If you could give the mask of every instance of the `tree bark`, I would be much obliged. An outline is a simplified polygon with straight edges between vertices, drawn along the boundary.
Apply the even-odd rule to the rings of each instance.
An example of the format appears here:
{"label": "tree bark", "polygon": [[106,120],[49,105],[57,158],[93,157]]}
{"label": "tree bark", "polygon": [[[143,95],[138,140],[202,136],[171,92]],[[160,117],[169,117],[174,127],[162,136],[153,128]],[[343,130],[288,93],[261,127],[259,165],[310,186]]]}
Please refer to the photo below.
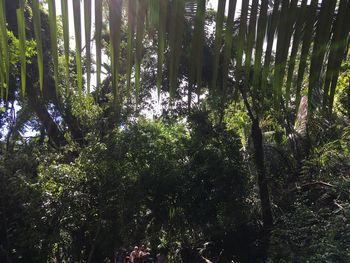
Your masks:
{"label": "tree bark", "polygon": [[268,187],[266,175],[265,163],[263,145],[263,140],[261,128],[260,128],[258,119],[254,119],[252,123],[251,134],[254,146],[254,156],[256,165],[258,181],[259,192],[261,204],[262,213],[263,221],[264,228],[267,229],[271,228],[273,224],[273,220],[270,200]]}

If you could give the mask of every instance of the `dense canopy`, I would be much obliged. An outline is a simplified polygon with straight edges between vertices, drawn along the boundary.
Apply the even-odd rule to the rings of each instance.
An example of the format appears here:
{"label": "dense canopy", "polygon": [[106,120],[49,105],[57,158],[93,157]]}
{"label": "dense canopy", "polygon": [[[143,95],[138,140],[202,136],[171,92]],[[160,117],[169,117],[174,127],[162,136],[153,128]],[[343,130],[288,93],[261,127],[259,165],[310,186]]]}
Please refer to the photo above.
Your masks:
{"label": "dense canopy", "polygon": [[144,247],[144,253],[154,259],[160,255],[175,263],[195,263],[210,260],[215,263],[308,262],[350,262],[350,150],[350,0],[0,0],[0,262],[10,263],[53,262],[122,262],[134,245]]}

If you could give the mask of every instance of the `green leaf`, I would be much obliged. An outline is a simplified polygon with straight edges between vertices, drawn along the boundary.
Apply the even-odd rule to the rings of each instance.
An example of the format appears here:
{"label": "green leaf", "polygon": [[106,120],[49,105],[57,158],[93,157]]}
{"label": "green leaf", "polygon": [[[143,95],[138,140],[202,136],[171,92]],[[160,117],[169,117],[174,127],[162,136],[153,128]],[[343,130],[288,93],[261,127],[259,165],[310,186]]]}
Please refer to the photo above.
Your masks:
{"label": "green leaf", "polygon": [[157,78],[157,88],[158,100],[159,102],[161,89],[162,77],[164,60],[164,56],[166,41],[166,25],[167,17],[168,5],[167,1],[159,0],[159,15],[158,36],[158,57]]}
{"label": "green leaf", "polygon": [[20,8],[16,10],[17,19],[18,27],[19,50],[20,55],[21,71],[21,88],[23,98],[25,96],[26,82],[26,43],[25,28],[24,7],[24,0],[20,1]]}
{"label": "green leaf", "polygon": [[[103,12],[102,0],[95,0],[95,33],[96,53],[96,69],[97,87],[99,87],[101,83],[101,60],[102,40],[102,10]],[[132,2],[134,1],[129,1]]]}
{"label": "green leaf", "polygon": [[81,11],[80,0],[73,0],[74,23],[75,31],[76,52],[76,62],[77,72],[78,92],[79,96],[83,95],[82,94],[83,82],[82,72],[81,51]]}
{"label": "green leaf", "polygon": [[87,93],[90,93],[90,89],[91,71],[91,14],[92,16],[91,9],[91,0],[84,0],[84,14],[85,30],[86,56],[86,60],[87,66],[86,64],[87,82]]}
{"label": "green leaf", "polygon": [[225,12],[226,0],[219,0],[218,2],[218,6],[216,19],[215,34],[214,50],[213,63],[213,72],[212,81],[211,85],[212,89],[216,89],[219,68],[220,56],[220,51],[222,43],[222,38],[223,24],[225,16]]}
{"label": "green leaf", "polygon": [[2,99],[4,97],[3,93],[5,88],[6,94],[5,96],[7,101],[8,97],[9,74],[10,66],[10,60],[8,42],[7,30],[6,23],[5,4],[4,0],[0,0],[0,58],[1,58],[0,62],[1,66],[0,65],[1,84],[0,82],[1,95]]}
{"label": "green leaf", "polygon": [[305,24],[306,14],[307,0],[302,0],[301,5],[298,12],[296,13],[297,17],[297,20],[295,28],[295,32],[293,37],[293,41],[291,54],[289,60],[287,77],[286,88],[286,105],[287,107],[290,99],[292,81],[295,65],[295,63],[300,44],[300,43],[302,36],[303,25]]}
{"label": "green leaf", "polygon": [[137,7],[136,28],[136,44],[135,65],[135,82],[136,98],[136,102],[138,102],[140,91],[141,67],[142,61],[142,49],[143,45],[142,43],[144,35],[145,24],[145,20],[147,9],[146,1],[141,0],[137,0]]}
{"label": "green leaf", "polygon": [[270,66],[271,60],[271,56],[274,40],[275,42],[275,34],[277,25],[279,18],[279,8],[281,0],[276,0],[274,3],[271,19],[270,19],[267,30],[267,46],[265,52],[264,66],[263,67],[261,85],[262,101],[267,94],[267,80],[269,73]]}
{"label": "green leaf", "polygon": [[307,17],[307,19],[302,40],[302,48],[300,57],[300,61],[298,71],[297,77],[296,94],[296,109],[300,108],[299,107],[301,96],[301,88],[303,83],[304,75],[310,50],[311,43],[313,34],[313,30],[316,17],[317,6],[318,0],[312,0],[310,5],[308,7],[306,19]]}
{"label": "green leaf", "polygon": [[283,82],[287,60],[291,37],[293,32],[293,26],[295,21],[295,17],[294,13],[297,5],[298,0],[293,0],[289,3],[290,2],[286,0],[282,2],[281,15],[279,20],[279,24],[277,30],[278,31],[277,40],[276,54],[274,74],[273,83],[273,96],[275,108],[278,109],[282,96],[282,90]]}
{"label": "green leaf", "polygon": [[201,76],[202,70],[202,61],[203,45],[205,14],[205,1],[197,0],[197,8],[196,12],[194,30],[193,37],[191,42],[191,46],[190,71],[189,79],[188,94],[188,106],[190,109],[192,98],[192,89],[196,79],[197,83],[197,91],[200,95]]}
{"label": "green leaf", "polygon": [[[160,16],[160,8],[161,2],[158,0],[149,0],[149,14],[150,26],[154,28],[158,28]],[[168,2],[166,1],[161,1],[164,2]]]}
{"label": "green leaf", "polygon": [[117,100],[119,93],[118,85],[119,77],[119,58],[120,48],[121,32],[121,28],[122,0],[110,0],[109,2],[110,36],[111,61],[112,79],[112,84],[114,92],[115,99]]}
{"label": "green leaf", "polygon": [[238,36],[237,44],[236,73],[236,78],[237,82],[241,81],[242,75],[242,65],[243,55],[245,47],[246,42],[247,20],[248,13],[249,1],[242,1],[240,20]]}
{"label": "green leaf", "polygon": [[179,67],[182,50],[183,30],[185,22],[185,0],[179,0],[172,3],[172,12],[171,17],[172,21],[176,21],[176,23],[172,23],[170,34],[170,72],[169,76],[170,82],[170,100],[174,97],[178,80],[177,78],[178,76]]}
{"label": "green leaf", "polygon": [[254,44],[256,33],[256,25],[258,6],[258,0],[253,0],[253,1],[250,14],[249,25],[247,39],[246,49],[245,68],[245,78],[248,82],[250,75],[251,61]]}
{"label": "green leaf", "polygon": [[253,94],[257,100],[257,93],[260,82],[261,76],[261,68],[262,56],[264,40],[266,32],[267,21],[268,1],[269,0],[262,0],[259,16],[257,31],[256,46],[254,60],[254,66],[253,87]]}
{"label": "green leaf", "polygon": [[[337,17],[335,22],[333,26],[333,33],[331,41],[330,50],[328,57],[328,62],[326,76],[323,93],[323,108],[325,112],[328,108],[329,113],[333,112],[332,111],[333,104],[335,92],[343,58],[346,57],[347,49],[348,34],[350,31],[350,1],[346,5],[347,0],[341,0],[339,4]],[[329,91],[331,93],[328,95]]]}
{"label": "green leaf", "polygon": [[313,97],[314,90],[319,86],[323,63],[326,52],[333,19],[333,16],[336,4],[336,1],[324,0],[321,5],[321,9],[318,18],[316,31],[313,43],[313,49],[311,62],[310,69],[309,81],[308,94],[308,112],[311,113],[307,116],[310,116],[316,107]]}
{"label": "green leaf", "polygon": [[48,0],[49,12],[49,18],[50,32],[51,52],[53,61],[54,69],[54,77],[56,92],[56,94],[59,94],[59,90],[58,69],[58,54],[57,41],[58,43],[57,34],[56,11],[56,9],[55,0]]}
{"label": "green leaf", "polygon": [[133,52],[134,32],[135,25],[136,7],[136,2],[133,0],[129,0],[128,3],[128,21],[127,42],[127,71],[126,75],[127,81],[127,98],[130,98],[131,94],[131,78],[133,63]]}
{"label": "green leaf", "polygon": [[[64,50],[65,62],[65,66],[66,86],[66,92],[68,95],[69,91],[70,82],[69,79],[69,62],[70,64],[69,57],[69,49],[70,45],[69,40],[69,23],[68,8],[68,4],[67,0],[61,0],[62,19],[63,29]],[[37,1],[39,0],[34,0]]]}

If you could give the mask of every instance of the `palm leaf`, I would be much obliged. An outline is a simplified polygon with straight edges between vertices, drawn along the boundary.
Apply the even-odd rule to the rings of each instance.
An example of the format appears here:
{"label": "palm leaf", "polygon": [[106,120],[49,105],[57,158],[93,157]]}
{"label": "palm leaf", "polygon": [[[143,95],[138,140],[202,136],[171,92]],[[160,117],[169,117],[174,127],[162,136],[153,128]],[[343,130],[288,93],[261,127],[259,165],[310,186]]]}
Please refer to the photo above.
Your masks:
{"label": "palm leaf", "polygon": [[305,24],[307,1],[308,0],[302,0],[297,20],[295,28],[295,31],[293,39],[292,49],[289,61],[288,69],[286,87],[286,104],[288,105],[290,98],[290,93],[292,81],[295,65],[295,63],[301,40],[302,36],[303,25]]}
{"label": "palm leaf", "polygon": [[49,12],[49,17],[50,33],[51,51],[53,60],[54,70],[54,78],[56,90],[57,95],[59,92],[58,69],[58,54],[57,41],[58,43],[57,34],[56,11],[56,9],[55,0],[48,0]]}
{"label": "palm leaf", "polygon": [[267,79],[269,74],[269,70],[271,61],[271,56],[273,45],[275,39],[275,35],[278,19],[279,21],[279,8],[281,0],[276,0],[274,3],[272,14],[267,30],[267,45],[265,53],[264,64],[262,74],[261,87],[262,95],[262,99],[266,96],[267,92]]}
{"label": "palm leaf", "polygon": [[237,81],[241,81],[242,66],[242,62],[244,49],[246,36],[247,24],[248,9],[249,5],[249,1],[242,1],[242,6],[241,10],[240,23],[238,37],[237,49],[236,70],[236,77]]}
{"label": "palm leaf", "polygon": [[[333,112],[332,111],[334,97],[336,89],[339,72],[341,68],[342,59],[347,56],[347,50],[348,32],[350,32],[350,16],[348,15],[350,12],[350,1],[346,5],[347,0],[341,0],[339,4],[337,17],[333,27],[333,34],[331,42],[327,68],[326,77],[324,88],[323,105],[325,111],[328,105],[329,113]],[[328,98],[328,96],[330,90],[330,94]]]}
{"label": "palm leaf", "polygon": [[43,51],[42,43],[41,24],[41,18],[40,14],[39,1],[37,0],[33,0],[32,3],[33,20],[34,26],[35,36],[36,40],[37,60],[39,72],[40,91],[43,92],[43,82],[44,72]]}
{"label": "palm leaf", "polygon": [[177,1],[173,1],[171,7],[171,21],[177,21],[176,23],[172,23],[169,34],[170,34],[169,41],[170,49],[169,74],[170,94],[170,98],[173,98],[175,94],[177,82],[177,77],[179,68],[179,64],[181,55],[181,50],[183,33],[184,21],[184,15],[185,7],[184,0]]}
{"label": "palm leaf", "polygon": [[229,2],[229,6],[227,22],[225,30],[225,45],[224,49],[223,68],[223,94],[225,94],[227,85],[227,80],[229,68],[229,64],[231,59],[233,37],[234,23],[234,19],[236,8],[237,1],[235,0],[234,0]]}
{"label": "palm leaf", "polygon": [[112,82],[114,89],[115,100],[119,94],[118,81],[119,83],[119,55],[120,51],[121,29],[121,22],[122,0],[110,0],[109,2],[110,36],[111,59],[112,78]]}
{"label": "palm leaf", "polygon": [[[160,15],[159,11],[160,5],[161,4],[159,0],[149,0],[149,18],[151,27],[156,28],[158,28]],[[167,1],[162,1],[165,2]]]}
{"label": "palm leaf", "polygon": [[246,49],[245,68],[245,76],[246,80],[249,80],[251,64],[251,61],[254,44],[256,33],[256,25],[258,6],[258,0],[253,0],[250,15],[248,31]]}
{"label": "palm leaf", "polygon": [[141,68],[142,60],[142,42],[144,34],[145,22],[145,17],[147,10],[146,1],[141,0],[137,0],[137,8],[136,29],[136,45],[135,66],[135,81],[136,101],[138,102],[140,91]]}
{"label": "palm leaf", "polygon": [[[189,77],[188,96],[188,106],[190,109],[192,98],[192,89],[196,79],[197,81],[197,89],[200,90],[201,80],[200,80],[202,69],[202,63],[203,41],[204,28],[205,6],[205,1],[199,0],[197,2],[197,7],[196,12],[194,29],[193,38],[191,44],[191,50],[190,73]],[[201,74],[197,74],[197,79],[196,76],[196,72]]]}
{"label": "palm leaf", "polygon": [[84,0],[84,13],[85,29],[85,33],[86,53],[86,63],[87,85],[87,93],[90,93],[90,89],[91,69],[91,0]]}
{"label": "palm leaf", "polygon": [[[66,91],[68,95],[69,89],[69,62],[70,64],[69,57],[69,45],[70,47],[69,38],[69,23],[68,8],[68,4],[67,0],[62,0],[61,3],[62,14],[63,34],[64,46],[65,66],[66,86]],[[37,1],[39,0],[35,0],[33,1]]]}
{"label": "palm leaf", "polygon": [[300,57],[300,61],[298,71],[297,77],[296,94],[296,110],[297,108],[298,110],[301,97],[300,92],[301,94],[301,89],[304,77],[304,73],[306,68],[307,61],[312,38],[314,25],[316,17],[317,6],[318,0],[312,0],[310,5],[308,6],[307,15],[307,19],[304,31],[304,33],[302,41],[302,48]]}
{"label": "palm leaf", "polygon": [[212,84],[211,82],[212,89],[216,89],[216,85],[218,76],[219,65],[220,55],[220,51],[222,43],[222,37],[223,25],[225,14],[225,12],[226,0],[219,0],[218,2],[218,6],[216,19],[215,34],[214,50],[213,65],[213,69]]}
{"label": "palm leaf", "polygon": [[173,73],[174,78],[173,78],[170,90],[170,97],[171,97],[176,94],[175,93],[175,89],[177,84],[177,78],[179,70],[180,60],[182,53],[182,49],[183,31],[185,23],[185,0],[179,0],[178,7],[177,17],[176,21],[178,21],[178,24],[176,28],[175,50],[174,55],[175,58],[174,63],[174,75]]}
{"label": "palm leaf", "polygon": [[101,63],[102,37],[102,10],[103,12],[102,0],[95,0],[95,34],[96,54],[96,78],[96,83],[97,87],[99,87],[101,83]]}
{"label": "palm leaf", "polygon": [[166,28],[167,14],[168,8],[167,1],[159,0],[159,15],[158,36],[158,57],[157,78],[157,84],[158,102],[160,98],[161,85],[162,81],[162,76],[164,60],[164,56],[166,40]]}
{"label": "palm leaf", "polygon": [[20,1],[20,8],[16,10],[18,29],[19,49],[21,68],[21,87],[22,95],[24,98],[26,86],[26,44],[25,27],[24,6],[24,0]]}
{"label": "palm leaf", "polygon": [[129,0],[128,3],[128,21],[127,42],[127,71],[126,75],[127,81],[127,97],[130,98],[131,92],[131,77],[133,62],[133,55],[132,57],[133,51],[134,30],[135,24],[136,6],[136,2],[133,0]]}
{"label": "palm leaf", "polygon": [[295,19],[295,15],[294,13],[296,9],[298,0],[292,0],[291,2],[287,1],[282,1],[282,5],[280,22],[278,28],[278,35],[276,52],[276,56],[275,69],[273,83],[274,103],[276,108],[278,108],[279,103],[282,97],[282,93],[283,79],[285,74],[285,70],[290,42],[293,30],[293,26]]}
{"label": "palm leaf", "polygon": [[[2,94],[4,88],[6,91],[6,101],[8,97],[8,91],[10,63],[8,41],[6,23],[5,4],[4,0],[0,0],[0,53],[1,59],[0,61],[1,65],[0,69],[1,73],[1,92]],[[4,98],[3,93],[2,95]]]}
{"label": "palm leaf", "polygon": [[313,50],[310,68],[309,84],[308,93],[308,109],[311,114],[316,106],[314,102],[313,97],[314,89],[319,86],[319,82],[321,74],[324,59],[331,30],[333,16],[336,4],[336,1],[328,0],[322,2],[315,35],[313,43]]}
{"label": "palm leaf", "polygon": [[81,11],[80,0],[73,0],[74,23],[75,32],[76,52],[76,60],[77,74],[78,92],[79,96],[82,95],[83,81],[82,73],[81,50]]}
{"label": "palm leaf", "polygon": [[256,98],[258,97],[256,96],[260,80],[261,74],[261,65],[262,57],[263,45],[266,31],[267,19],[268,4],[268,0],[262,0],[259,16],[257,31],[256,46],[254,60],[254,66],[253,87],[253,93]]}

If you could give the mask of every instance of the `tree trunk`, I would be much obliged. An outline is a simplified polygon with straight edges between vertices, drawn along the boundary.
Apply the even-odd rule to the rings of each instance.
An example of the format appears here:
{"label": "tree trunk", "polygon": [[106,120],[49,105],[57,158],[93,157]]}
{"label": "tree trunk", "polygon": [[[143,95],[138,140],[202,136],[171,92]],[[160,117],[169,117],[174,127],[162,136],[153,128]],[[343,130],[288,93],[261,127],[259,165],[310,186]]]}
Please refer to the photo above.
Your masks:
{"label": "tree trunk", "polygon": [[259,193],[260,197],[263,221],[264,228],[267,229],[271,228],[273,224],[273,220],[270,200],[268,187],[267,182],[265,164],[264,158],[263,141],[261,128],[260,128],[258,119],[254,119],[252,123],[251,134],[254,146],[254,154],[257,172],[258,180]]}

